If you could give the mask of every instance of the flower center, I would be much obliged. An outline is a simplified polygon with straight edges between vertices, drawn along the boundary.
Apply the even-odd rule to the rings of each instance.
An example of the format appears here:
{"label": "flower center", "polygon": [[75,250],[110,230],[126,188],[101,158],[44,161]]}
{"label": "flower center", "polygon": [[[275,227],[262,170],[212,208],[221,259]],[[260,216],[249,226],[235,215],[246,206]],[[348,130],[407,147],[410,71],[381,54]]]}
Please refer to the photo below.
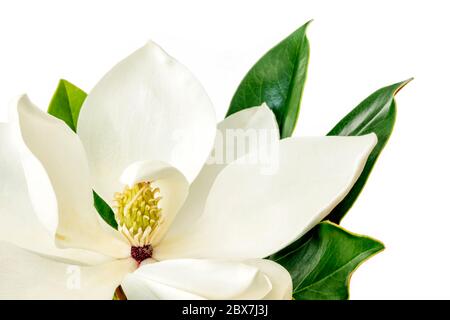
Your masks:
{"label": "flower center", "polygon": [[146,245],[142,247],[138,247],[132,246],[131,249],[131,257],[135,259],[138,263],[140,263],[145,260],[152,257],[153,249],[151,245]]}
{"label": "flower center", "polygon": [[139,262],[151,257],[153,249],[151,243],[158,229],[164,221],[158,204],[162,197],[156,195],[160,192],[159,188],[153,188],[151,182],[142,182],[136,184],[131,187],[125,186],[123,192],[115,194],[116,209],[115,217],[118,224],[118,230],[127,238],[131,245],[131,254],[134,259]]}

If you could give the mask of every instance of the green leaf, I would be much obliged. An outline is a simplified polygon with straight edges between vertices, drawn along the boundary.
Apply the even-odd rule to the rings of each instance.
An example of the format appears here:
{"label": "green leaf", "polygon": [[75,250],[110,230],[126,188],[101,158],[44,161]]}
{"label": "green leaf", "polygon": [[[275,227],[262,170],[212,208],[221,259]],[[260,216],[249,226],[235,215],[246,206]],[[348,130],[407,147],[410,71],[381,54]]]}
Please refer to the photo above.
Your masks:
{"label": "green leaf", "polygon": [[81,109],[83,103],[87,96],[85,92],[69,82],[65,80],[60,80],[59,84],[55,93],[51,101],[48,109],[48,113],[62,120],[76,133],[76,130],[79,113]]}
{"label": "green leaf", "polygon": [[94,205],[97,211],[104,220],[106,222],[112,227],[115,229],[118,229],[118,225],[113,211],[109,205],[94,191],[93,190],[94,201]]}
{"label": "green leaf", "polygon": [[298,29],[265,54],[250,70],[242,81],[233,97],[228,111],[227,116],[247,108],[261,105],[265,102],[273,111],[278,122],[281,136],[283,138],[291,136],[294,130],[298,117],[302,95],[306,79],[309,56],[309,43],[305,33],[309,22],[308,22]]}
{"label": "green leaf", "polygon": [[338,300],[349,299],[349,283],[351,275],[360,264],[370,257],[384,249],[383,244],[373,239],[363,236],[353,234],[330,222],[322,222],[302,238],[279,252],[271,256],[270,259],[280,264],[288,270],[293,280],[293,297],[297,300]]}
{"label": "green leaf", "polygon": [[[85,92],[71,83],[65,80],[60,80],[57,88],[48,108],[48,113],[62,120],[75,132],[76,132],[78,117],[83,103],[87,96]],[[117,223],[114,216],[114,213],[107,203],[98,195],[93,191],[94,205],[101,217],[110,225],[117,230]]]}
{"label": "green leaf", "polygon": [[399,90],[413,79],[410,79],[379,89],[363,101],[340,121],[328,134],[330,136],[355,136],[364,135],[373,132],[377,134],[378,142],[368,159],[361,175],[347,196],[337,205],[326,219],[334,222],[339,223],[353,204],[362,190],[377,159],[387,142],[392,132],[394,126],[396,115],[396,103],[394,97]]}

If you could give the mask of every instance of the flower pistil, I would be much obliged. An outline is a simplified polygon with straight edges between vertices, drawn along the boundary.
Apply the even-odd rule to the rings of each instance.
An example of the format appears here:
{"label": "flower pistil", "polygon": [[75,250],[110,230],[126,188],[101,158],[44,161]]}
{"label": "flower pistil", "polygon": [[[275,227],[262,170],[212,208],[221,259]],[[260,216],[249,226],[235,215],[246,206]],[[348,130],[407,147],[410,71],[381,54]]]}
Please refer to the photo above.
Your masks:
{"label": "flower pistil", "polygon": [[118,224],[118,229],[128,240],[132,246],[131,251],[132,257],[139,262],[151,257],[153,249],[151,245],[153,239],[158,229],[164,221],[158,204],[161,199],[159,195],[160,189],[152,186],[152,182],[140,182],[135,184],[131,187],[125,186],[123,192],[117,192],[114,197],[116,204],[116,208],[115,217]]}

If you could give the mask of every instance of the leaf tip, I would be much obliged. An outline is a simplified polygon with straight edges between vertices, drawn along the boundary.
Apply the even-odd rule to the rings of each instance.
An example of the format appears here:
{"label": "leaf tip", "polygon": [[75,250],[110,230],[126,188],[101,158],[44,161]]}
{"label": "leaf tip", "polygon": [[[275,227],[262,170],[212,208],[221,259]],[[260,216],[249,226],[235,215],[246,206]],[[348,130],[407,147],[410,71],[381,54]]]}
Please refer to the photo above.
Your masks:
{"label": "leaf tip", "polygon": [[381,241],[377,239],[375,240],[373,240],[377,242],[378,246],[377,254],[378,253],[384,251],[386,248],[385,244]]}
{"label": "leaf tip", "polygon": [[59,85],[67,86],[65,85],[69,84],[71,83],[68,81],[68,80],[61,78],[59,81]]}
{"label": "leaf tip", "polygon": [[300,32],[300,31],[304,33],[306,33],[306,31],[311,23],[315,20],[313,19],[308,20],[306,23],[305,23],[299,27],[293,32],[295,33]]}
{"label": "leaf tip", "polygon": [[415,77],[411,77],[407,79],[398,83],[398,87],[394,93],[394,95],[395,95],[408,84],[415,79],[413,78]]}
{"label": "leaf tip", "polygon": [[306,31],[311,23],[315,20],[313,19],[311,19],[309,20],[300,27],[299,30],[302,29],[306,32]]}

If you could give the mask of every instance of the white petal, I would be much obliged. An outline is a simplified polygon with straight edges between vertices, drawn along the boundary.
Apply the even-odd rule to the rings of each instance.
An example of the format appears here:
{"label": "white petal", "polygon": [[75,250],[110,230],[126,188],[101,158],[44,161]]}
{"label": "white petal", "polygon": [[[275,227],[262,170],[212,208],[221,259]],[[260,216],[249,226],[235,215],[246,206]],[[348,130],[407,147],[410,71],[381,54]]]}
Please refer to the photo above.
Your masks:
{"label": "white petal", "polygon": [[185,228],[185,234],[170,238],[166,238],[154,256],[157,260],[186,257],[193,258],[228,258],[243,259],[262,258],[276,252],[299,238],[329,214],[334,207],[346,196],[362,171],[368,156],[378,140],[374,134],[361,137],[338,137],[292,138],[280,141],[279,155],[273,158],[273,172],[269,175],[262,166],[246,157],[240,159],[225,168],[217,178],[208,197],[204,213],[196,225]]}
{"label": "white petal", "polygon": [[126,274],[133,272],[136,268],[136,262],[132,259],[117,260],[101,265],[88,267],[69,264],[49,259],[0,241],[0,299],[112,299],[114,291],[121,282]]}
{"label": "white petal", "polygon": [[189,183],[180,171],[166,163],[158,161],[152,161],[148,162],[136,162],[125,170],[121,177],[121,183],[131,186],[139,182],[152,181],[152,186],[160,189],[159,195],[161,199],[158,205],[162,210],[161,212],[163,221],[152,240],[152,247],[157,246],[168,230],[184,202],[187,196],[189,187]]}
{"label": "white petal", "polygon": [[[129,299],[152,299],[156,298],[171,299],[183,298],[226,299],[261,299],[271,291],[272,287],[268,278],[256,268],[246,264],[237,262],[210,260],[181,259],[183,260],[171,260],[144,265],[138,268],[134,273],[127,276],[122,284],[123,288]],[[149,296],[142,295],[145,291]]]}
{"label": "white petal", "polygon": [[214,111],[210,100],[199,83],[187,69],[169,56],[155,44],[151,42],[138,50],[117,65],[96,85],[87,98],[80,113],[77,131],[85,147],[93,174],[94,189],[106,200],[111,201],[114,193],[119,190],[118,180],[124,169],[136,161],[150,161],[157,160],[167,162],[178,169],[191,181],[195,178],[207,157],[213,145],[216,125]]}
{"label": "white petal", "polygon": [[[61,257],[88,264],[96,264],[105,260],[104,256],[95,253],[82,250],[70,249],[57,249],[54,243],[54,239],[38,218],[30,201],[29,195],[22,166],[16,139],[15,138],[14,131],[9,124],[0,123],[0,206],[0,241],[6,241],[14,244],[20,247],[47,255]],[[48,211],[48,215],[51,219],[53,213],[56,217],[56,212]]]}
{"label": "white petal", "polygon": [[0,124],[0,174],[1,178],[0,187],[0,240],[7,240],[23,247],[40,251],[44,250],[46,246],[44,242],[33,240],[31,239],[47,239],[47,233],[35,215],[29,199],[27,187],[18,152],[13,144],[12,131],[11,127],[6,124]]}
{"label": "white petal", "polygon": [[[273,113],[264,103],[262,106],[245,109],[228,117],[218,124],[218,131],[216,137],[214,149],[210,156],[210,160],[204,166],[190,187],[188,197],[169,232],[168,237],[175,236],[188,224],[190,224],[198,218],[203,212],[206,199],[217,176],[226,166],[238,158],[261,147],[267,141],[263,138],[273,139],[275,141],[279,141],[279,131],[277,122]],[[258,139],[249,139],[253,136]]]}
{"label": "white petal", "polygon": [[277,263],[273,261],[264,259],[257,259],[253,260],[248,260],[244,262],[247,264],[256,267],[270,279],[272,285],[272,289],[264,298],[264,300],[292,300],[293,286],[291,277],[288,271],[283,267]]}
{"label": "white petal", "polygon": [[175,288],[158,282],[154,281],[145,280],[133,274],[128,274],[122,284],[122,287],[128,300],[205,300],[205,298],[191,293],[186,291]]}
{"label": "white petal", "polygon": [[54,235],[58,223],[57,202],[53,188],[50,180],[45,169],[40,162],[28,148],[23,140],[19,120],[17,109],[18,101],[23,98],[21,96],[16,98],[11,104],[9,112],[9,125],[12,131],[11,138],[11,144],[14,148],[14,154],[19,153],[20,159],[17,156],[18,162],[21,162],[22,171],[24,171],[26,183],[28,187],[28,194],[36,214],[39,220],[50,233]]}
{"label": "white petal", "polygon": [[39,159],[46,170],[52,184],[57,199],[59,219],[55,237],[57,244],[62,247],[78,248],[96,251],[117,258],[129,256],[129,247],[127,243],[112,236],[103,229],[99,221],[97,213],[93,205],[93,199],[88,166],[81,143],[78,138],[65,123],[43,112],[31,103],[27,97],[23,96],[18,102],[17,108],[23,140],[34,155]]}

